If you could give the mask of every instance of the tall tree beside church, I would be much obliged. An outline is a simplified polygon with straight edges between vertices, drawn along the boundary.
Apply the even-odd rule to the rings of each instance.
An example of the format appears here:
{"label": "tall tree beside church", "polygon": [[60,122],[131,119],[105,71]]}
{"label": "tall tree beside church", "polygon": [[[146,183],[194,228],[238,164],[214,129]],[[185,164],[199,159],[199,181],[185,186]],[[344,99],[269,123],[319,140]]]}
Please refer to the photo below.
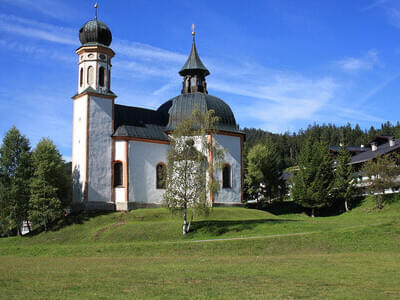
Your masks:
{"label": "tall tree beside church", "polygon": [[[167,175],[167,189],[164,195],[164,202],[169,209],[174,212],[181,212],[183,215],[183,235],[187,234],[190,230],[191,223],[195,215],[207,214],[209,210],[208,198],[210,194],[217,195],[220,184],[213,176],[215,170],[221,168],[224,155],[223,151],[213,144],[209,143],[208,136],[213,134],[218,118],[214,114],[213,109],[203,114],[196,108],[192,113],[191,117],[179,123],[177,127],[174,131],[171,138],[171,146],[168,154]],[[213,156],[213,164],[208,165],[208,155],[212,150]],[[190,219],[188,223],[189,207],[191,214]]]}
{"label": "tall tree beside church", "polygon": [[29,184],[32,173],[32,165],[29,140],[14,126],[6,133],[0,150],[0,186],[2,190],[0,193],[0,221],[3,234],[7,234],[16,227],[18,234],[21,234],[21,230],[22,222],[28,219],[29,201]]}
{"label": "tall tree beside church", "polygon": [[351,160],[351,156],[344,146],[342,146],[337,155],[336,160],[336,165],[334,185],[333,193],[335,201],[339,201],[344,204],[346,212],[350,211],[349,210],[349,203],[355,195],[356,192],[354,171],[351,165],[349,165]]}
{"label": "tall tree beside church", "polygon": [[47,139],[42,139],[38,144],[32,155],[33,160],[34,172],[31,184],[30,213],[31,219],[32,222],[41,226],[47,231],[49,224],[59,218],[63,215],[63,208],[66,204],[69,181],[65,171],[65,167],[61,155],[51,140]]}
{"label": "tall tree beside church", "polygon": [[311,208],[311,216],[314,217],[315,213],[315,209],[331,205],[331,195],[334,178],[332,167],[332,160],[329,155],[329,151],[328,147],[325,143],[309,138],[301,150],[299,157],[298,166],[299,170],[294,176],[293,181],[294,185],[291,192],[294,201],[298,203],[304,207]]}
{"label": "tall tree beside church", "polygon": [[255,145],[250,150],[247,157],[247,171],[245,181],[247,188],[247,194],[249,195],[250,199],[270,202],[283,194],[284,187],[284,183],[281,177],[282,173],[280,167],[280,163],[276,148],[270,139],[267,139],[264,143]]}
{"label": "tall tree beside church", "polygon": [[398,154],[388,154],[366,162],[363,167],[361,171],[362,175],[368,178],[367,180],[363,181],[366,191],[375,196],[376,201],[378,210],[383,208],[383,202],[382,195],[386,189],[395,188],[399,186],[397,179],[400,174],[400,168],[398,165],[400,159]]}

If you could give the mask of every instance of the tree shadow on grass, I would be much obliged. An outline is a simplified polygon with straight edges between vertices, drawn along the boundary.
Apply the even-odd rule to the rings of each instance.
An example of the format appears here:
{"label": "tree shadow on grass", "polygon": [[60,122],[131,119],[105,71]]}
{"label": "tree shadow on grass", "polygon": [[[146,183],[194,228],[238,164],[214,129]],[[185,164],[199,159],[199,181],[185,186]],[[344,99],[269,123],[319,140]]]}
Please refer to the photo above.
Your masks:
{"label": "tree shadow on grass", "polygon": [[[48,226],[48,232],[53,231],[57,231],[66,227],[77,224],[83,224],[98,216],[107,215],[114,212],[110,211],[100,211],[98,212],[81,212],[71,213],[55,221]],[[24,236],[26,236],[26,237],[30,236],[34,236],[42,232],[44,232],[44,228],[39,226],[35,228],[28,234]]]}
{"label": "tree shadow on grass", "polygon": [[202,233],[211,234],[215,236],[222,235],[229,232],[239,232],[247,230],[252,230],[257,226],[261,224],[274,224],[294,222],[298,222],[297,220],[283,219],[263,219],[259,220],[244,220],[236,221],[232,220],[222,221],[215,220],[211,221],[206,220],[204,221],[195,221],[191,226],[191,233]]}

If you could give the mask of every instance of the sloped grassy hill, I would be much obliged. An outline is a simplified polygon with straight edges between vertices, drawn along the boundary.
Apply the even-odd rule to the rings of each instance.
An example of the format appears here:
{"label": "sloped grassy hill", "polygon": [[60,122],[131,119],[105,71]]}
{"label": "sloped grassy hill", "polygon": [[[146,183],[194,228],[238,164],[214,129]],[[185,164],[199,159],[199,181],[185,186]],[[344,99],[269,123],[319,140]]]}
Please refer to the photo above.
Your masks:
{"label": "sloped grassy hill", "polygon": [[101,298],[214,299],[316,298],[341,299],[399,299],[400,292],[400,201],[387,204],[382,211],[375,210],[373,199],[367,199],[361,206],[348,213],[338,216],[313,219],[301,214],[275,216],[267,212],[240,208],[215,208],[209,216],[196,219],[191,233],[184,237],[181,234],[181,217],[171,215],[166,209],[149,209],[137,210],[127,213],[114,213],[71,218],[60,229],[30,237],[0,239],[0,298],[26,297],[35,298]]}

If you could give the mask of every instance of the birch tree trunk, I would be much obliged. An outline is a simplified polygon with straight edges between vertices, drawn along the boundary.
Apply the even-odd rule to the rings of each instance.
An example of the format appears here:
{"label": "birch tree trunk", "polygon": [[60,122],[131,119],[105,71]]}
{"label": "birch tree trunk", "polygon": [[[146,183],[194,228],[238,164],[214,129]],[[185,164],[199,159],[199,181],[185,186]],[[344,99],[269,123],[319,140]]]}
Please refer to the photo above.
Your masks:
{"label": "birch tree trunk", "polygon": [[346,199],[345,201],[345,208],[346,212],[349,212],[348,203]]}
{"label": "birch tree trunk", "polygon": [[188,209],[184,208],[184,215],[183,230],[183,234],[184,236],[187,232],[187,227],[186,229],[187,225],[187,210]]}
{"label": "birch tree trunk", "polygon": [[378,194],[377,197],[378,197],[378,201],[377,205],[379,210],[381,210],[383,206],[382,205],[382,194]]}

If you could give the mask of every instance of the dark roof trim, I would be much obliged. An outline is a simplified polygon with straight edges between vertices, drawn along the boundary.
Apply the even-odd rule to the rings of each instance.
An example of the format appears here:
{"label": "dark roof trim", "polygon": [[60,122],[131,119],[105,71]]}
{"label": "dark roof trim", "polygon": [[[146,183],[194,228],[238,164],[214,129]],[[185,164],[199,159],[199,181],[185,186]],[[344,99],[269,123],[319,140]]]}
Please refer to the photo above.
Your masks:
{"label": "dark roof trim", "polygon": [[397,139],[393,141],[395,142],[393,146],[390,146],[390,142],[380,145],[376,151],[369,150],[358,154],[352,157],[350,164],[352,165],[357,164],[359,164],[373,159],[379,156],[387,154],[392,152],[396,150],[400,150],[400,139]]}

